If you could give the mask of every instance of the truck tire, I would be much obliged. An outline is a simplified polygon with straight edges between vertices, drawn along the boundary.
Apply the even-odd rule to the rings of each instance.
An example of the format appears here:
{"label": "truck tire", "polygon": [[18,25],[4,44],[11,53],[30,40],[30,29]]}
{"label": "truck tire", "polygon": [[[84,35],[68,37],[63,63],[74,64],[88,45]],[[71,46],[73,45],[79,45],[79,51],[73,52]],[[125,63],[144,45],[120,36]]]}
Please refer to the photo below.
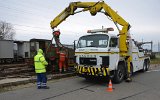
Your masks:
{"label": "truck tire", "polygon": [[116,69],[115,74],[113,78],[113,82],[119,84],[117,83],[121,83],[123,80],[125,76],[125,70],[123,65],[121,64],[119,64],[117,70]]}
{"label": "truck tire", "polygon": [[134,73],[133,70],[133,65],[131,63],[131,68],[130,71],[132,77]]}
{"label": "truck tire", "polygon": [[146,70],[147,72],[150,66],[150,61],[148,60],[145,62],[147,63],[146,67],[147,65]]}
{"label": "truck tire", "polygon": [[149,60],[145,60],[143,66],[142,72],[143,70],[143,72],[148,71],[150,64]]}
{"label": "truck tire", "polygon": [[144,61],[142,72],[145,72],[146,70],[146,63]]}

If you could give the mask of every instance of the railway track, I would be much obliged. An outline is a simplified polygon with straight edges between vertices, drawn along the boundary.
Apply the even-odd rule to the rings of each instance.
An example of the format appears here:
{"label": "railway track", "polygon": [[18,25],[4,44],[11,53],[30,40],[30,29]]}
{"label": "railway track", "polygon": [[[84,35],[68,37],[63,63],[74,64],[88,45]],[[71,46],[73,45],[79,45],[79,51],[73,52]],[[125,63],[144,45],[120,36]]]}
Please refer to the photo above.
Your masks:
{"label": "railway track", "polygon": [[29,77],[35,75],[34,72],[34,67],[27,64],[7,64],[5,65],[0,65],[0,79],[9,78],[15,78],[18,77],[16,78],[21,77]]}

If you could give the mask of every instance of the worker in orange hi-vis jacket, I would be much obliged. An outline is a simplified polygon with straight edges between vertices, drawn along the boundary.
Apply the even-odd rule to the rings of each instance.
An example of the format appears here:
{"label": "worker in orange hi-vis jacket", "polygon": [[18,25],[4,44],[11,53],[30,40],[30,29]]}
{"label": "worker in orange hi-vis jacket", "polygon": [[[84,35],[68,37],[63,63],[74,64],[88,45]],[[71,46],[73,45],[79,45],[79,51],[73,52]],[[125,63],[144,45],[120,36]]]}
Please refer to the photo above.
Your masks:
{"label": "worker in orange hi-vis jacket", "polygon": [[65,50],[60,50],[59,53],[59,71],[61,74],[62,70],[63,67],[65,73],[66,70],[66,66],[67,68],[66,63],[66,54]]}

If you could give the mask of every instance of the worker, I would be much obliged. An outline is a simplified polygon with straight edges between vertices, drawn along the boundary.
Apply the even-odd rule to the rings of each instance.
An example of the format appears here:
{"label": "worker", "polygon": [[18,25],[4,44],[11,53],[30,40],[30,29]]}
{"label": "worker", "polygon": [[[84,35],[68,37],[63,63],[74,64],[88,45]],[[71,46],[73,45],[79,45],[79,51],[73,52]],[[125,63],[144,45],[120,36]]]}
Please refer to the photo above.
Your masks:
{"label": "worker", "polygon": [[62,67],[65,73],[66,70],[66,52],[64,50],[60,50],[59,53],[59,72],[62,73]]}
{"label": "worker", "polygon": [[37,89],[48,89],[50,88],[46,85],[47,81],[46,72],[46,67],[48,64],[47,60],[46,62],[44,55],[43,57],[43,50],[41,49],[39,49],[36,56],[34,57],[35,71],[37,75]]}

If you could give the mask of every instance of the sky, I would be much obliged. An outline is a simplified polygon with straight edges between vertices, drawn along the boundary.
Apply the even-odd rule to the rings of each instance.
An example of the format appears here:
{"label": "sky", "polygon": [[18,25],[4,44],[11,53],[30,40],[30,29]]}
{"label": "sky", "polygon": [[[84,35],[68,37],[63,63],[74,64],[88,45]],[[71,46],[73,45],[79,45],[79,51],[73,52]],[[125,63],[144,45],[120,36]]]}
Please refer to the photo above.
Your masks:
{"label": "sky", "polygon": [[[63,10],[68,6],[70,2],[80,1],[83,2],[96,2],[99,0],[0,0],[0,19],[1,21],[5,21],[12,24],[13,25],[16,32],[15,40],[23,40],[27,41],[32,38],[47,39],[51,39],[52,37],[52,31],[50,27],[50,22]],[[160,5],[160,0],[104,0],[107,4],[121,16],[128,22],[130,23],[132,27],[130,31],[133,38],[138,41],[153,41],[154,45],[153,46],[155,51],[158,50],[158,42],[160,42],[160,8],[159,3]],[[110,33],[117,34],[118,34],[118,32],[115,26],[112,21],[111,21],[103,14],[99,13],[95,16],[91,16],[89,12],[83,12],[69,17],[56,28],[61,30],[61,34],[60,39],[62,43],[67,44],[73,44],[73,40],[78,40],[79,37],[86,34],[87,30],[92,29],[96,29],[104,27],[112,27],[116,30],[115,31]]]}

